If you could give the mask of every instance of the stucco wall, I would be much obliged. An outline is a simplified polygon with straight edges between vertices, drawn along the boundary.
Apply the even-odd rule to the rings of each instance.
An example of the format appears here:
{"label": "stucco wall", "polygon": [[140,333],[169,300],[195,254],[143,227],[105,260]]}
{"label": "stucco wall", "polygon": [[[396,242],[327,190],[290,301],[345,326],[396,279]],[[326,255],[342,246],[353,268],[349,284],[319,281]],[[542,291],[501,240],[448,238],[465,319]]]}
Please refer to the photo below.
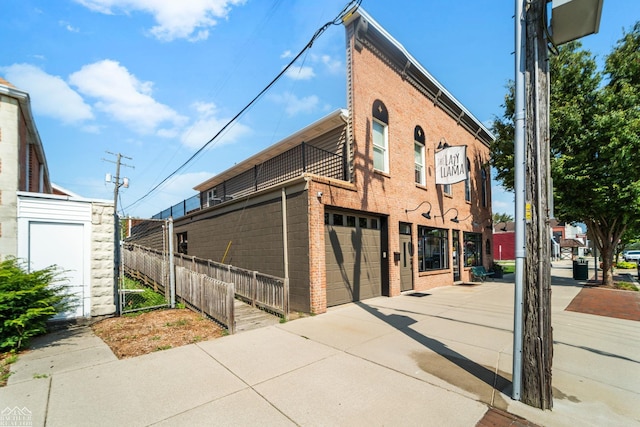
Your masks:
{"label": "stucco wall", "polygon": [[0,217],[0,258],[4,259],[8,256],[17,256],[17,222],[16,218],[17,206],[16,192],[18,188],[18,173],[19,123],[19,105],[15,99],[5,96],[0,96]]}

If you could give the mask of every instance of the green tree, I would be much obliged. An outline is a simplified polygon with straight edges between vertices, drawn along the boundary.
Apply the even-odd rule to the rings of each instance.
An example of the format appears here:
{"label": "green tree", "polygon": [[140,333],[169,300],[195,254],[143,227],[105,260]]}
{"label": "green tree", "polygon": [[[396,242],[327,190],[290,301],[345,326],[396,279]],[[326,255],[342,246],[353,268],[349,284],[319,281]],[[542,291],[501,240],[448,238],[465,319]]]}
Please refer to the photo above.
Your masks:
{"label": "green tree", "polygon": [[[594,57],[577,42],[561,46],[558,53],[550,58],[550,147],[556,218],[570,223],[581,222],[586,223],[590,238],[598,247],[603,263],[603,284],[611,284],[613,280],[613,260],[618,242],[627,230],[638,227],[640,216],[640,108],[640,22],[635,24],[632,31],[623,35],[606,59],[603,76],[598,72]],[[493,129],[497,139],[492,147],[492,165],[497,171],[497,177],[507,189],[513,189],[513,130],[514,96],[513,84],[509,84],[505,100],[503,116],[494,120]]]}
{"label": "green tree", "polygon": [[515,219],[510,215],[505,213],[494,213],[492,216],[493,223],[495,224],[502,223],[511,222]]}

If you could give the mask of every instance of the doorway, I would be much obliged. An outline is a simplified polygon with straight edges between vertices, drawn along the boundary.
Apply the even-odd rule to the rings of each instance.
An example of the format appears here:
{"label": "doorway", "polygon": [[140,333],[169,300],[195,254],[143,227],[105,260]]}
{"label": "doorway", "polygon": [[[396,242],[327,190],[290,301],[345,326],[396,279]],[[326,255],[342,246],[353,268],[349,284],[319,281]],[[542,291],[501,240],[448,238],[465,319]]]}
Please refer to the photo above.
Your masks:
{"label": "doorway", "polygon": [[461,279],[461,266],[460,235],[460,230],[452,230],[452,234],[453,250],[452,249],[453,261],[452,265],[453,267],[453,281],[458,283]]}
{"label": "doorway", "polygon": [[404,223],[400,223],[399,228],[399,234],[400,256],[399,264],[400,278],[400,285],[401,291],[413,290],[413,247],[411,237],[411,224]]}

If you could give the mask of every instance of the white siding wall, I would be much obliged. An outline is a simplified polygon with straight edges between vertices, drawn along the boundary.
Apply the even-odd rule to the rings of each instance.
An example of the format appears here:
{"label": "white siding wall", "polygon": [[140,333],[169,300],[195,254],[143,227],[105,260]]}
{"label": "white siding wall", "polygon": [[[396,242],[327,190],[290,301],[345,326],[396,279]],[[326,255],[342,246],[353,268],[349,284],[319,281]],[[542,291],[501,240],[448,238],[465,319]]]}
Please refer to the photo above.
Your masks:
{"label": "white siding wall", "polygon": [[[79,255],[82,265],[81,281],[81,292],[77,293],[82,300],[82,307],[74,315],[84,317],[108,315],[115,312],[113,278],[114,226],[112,205],[108,202],[68,198],[58,196],[27,193],[19,193],[18,200],[18,257],[30,262],[30,253],[34,252],[36,244],[41,261],[50,258],[65,269],[64,260],[52,252],[47,258],[47,251],[55,251],[65,247],[71,253],[80,246],[84,249]],[[31,224],[37,224],[41,228],[49,225],[52,230],[61,230],[60,224],[74,224],[82,227],[82,232],[75,233],[74,242],[69,241],[61,242],[39,238],[35,241],[30,234]],[[39,265],[35,268],[47,267]]]}

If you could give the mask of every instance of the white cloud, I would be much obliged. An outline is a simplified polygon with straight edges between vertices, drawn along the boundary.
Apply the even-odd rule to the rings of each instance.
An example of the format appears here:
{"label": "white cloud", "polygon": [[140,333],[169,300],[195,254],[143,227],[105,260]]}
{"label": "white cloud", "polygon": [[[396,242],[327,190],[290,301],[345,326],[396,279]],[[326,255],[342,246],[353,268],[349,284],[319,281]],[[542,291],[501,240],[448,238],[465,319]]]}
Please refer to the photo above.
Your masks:
{"label": "white cloud", "polygon": [[309,113],[317,109],[319,104],[319,98],[315,95],[299,98],[296,95],[289,92],[286,92],[282,94],[271,95],[270,98],[277,104],[284,105],[286,114],[290,117],[303,113]]}
{"label": "white cloud", "polygon": [[340,60],[332,58],[330,55],[320,55],[320,62],[325,65],[325,66],[331,74],[335,74],[342,73],[344,68],[342,63]]}
{"label": "white cloud", "polygon": [[[182,135],[181,142],[186,146],[193,149],[198,149],[213,137],[229,120],[229,118],[218,117],[218,112],[215,104],[210,103],[196,102],[191,107],[195,109],[199,117],[194,124],[187,128]],[[215,145],[230,144],[238,141],[251,133],[251,129],[241,123],[235,122],[217,139],[219,140],[213,142]]]}
{"label": "white cloud", "polygon": [[280,56],[281,59],[292,58],[293,56],[290,50],[285,50]]}
{"label": "white cloud", "polygon": [[[141,82],[124,67],[114,60],[103,60],[98,62],[84,66],[69,77],[71,84],[77,87],[82,94],[96,99],[95,108],[111,116],[115,120],[121,122],[134,131],[141,134],[153,134],[161,124],[168,123],[174,126],[182,126],[187,119],[167,106],[158,102],[151,96],[153,84],[149,82]],[[163,130],[159,136],[167,135],[167,131]]]}
{"label": "white cloud", "polygon": [[296,80],[308,80],[316,76],[312,67],[306,66],[297,66],[293,65],[289,70],[288,69],[285,75],[290,78]]}
{"label": "white cloud", "polygon": [[86,104],[80,95],[76,92],[60,77],[51,75],[37,67],[29,64],[14,64],[6,67],[0,67],[0,71],[5,75],[6,80],[10,82],[15,86],[29,93],[33,110],[39,114],[57,119],[67,123],[75,123],[94,118],[90,105]]}
{"label": "white cloud", "polygon": [[246,0],[189,0],[185,1],[167,0],[74,0],[78,3],[94,11],[105,14],[114,14],[116,10],[128,13],[135,11],[141,11],[152,15],[157,23],[149,32],[159,40],[166,41],[183,38],[193,41],[206,39],[209,35],[208,30],[216,25],[219,19],[227,19],[233,6],[243,5]]}
{"label": "white cloud", "polygon": [[59,25],[64,27],[67,31],[72,32],[79,32],[79,28],[73,27],[69,22],[65,21],[59,21]]}

